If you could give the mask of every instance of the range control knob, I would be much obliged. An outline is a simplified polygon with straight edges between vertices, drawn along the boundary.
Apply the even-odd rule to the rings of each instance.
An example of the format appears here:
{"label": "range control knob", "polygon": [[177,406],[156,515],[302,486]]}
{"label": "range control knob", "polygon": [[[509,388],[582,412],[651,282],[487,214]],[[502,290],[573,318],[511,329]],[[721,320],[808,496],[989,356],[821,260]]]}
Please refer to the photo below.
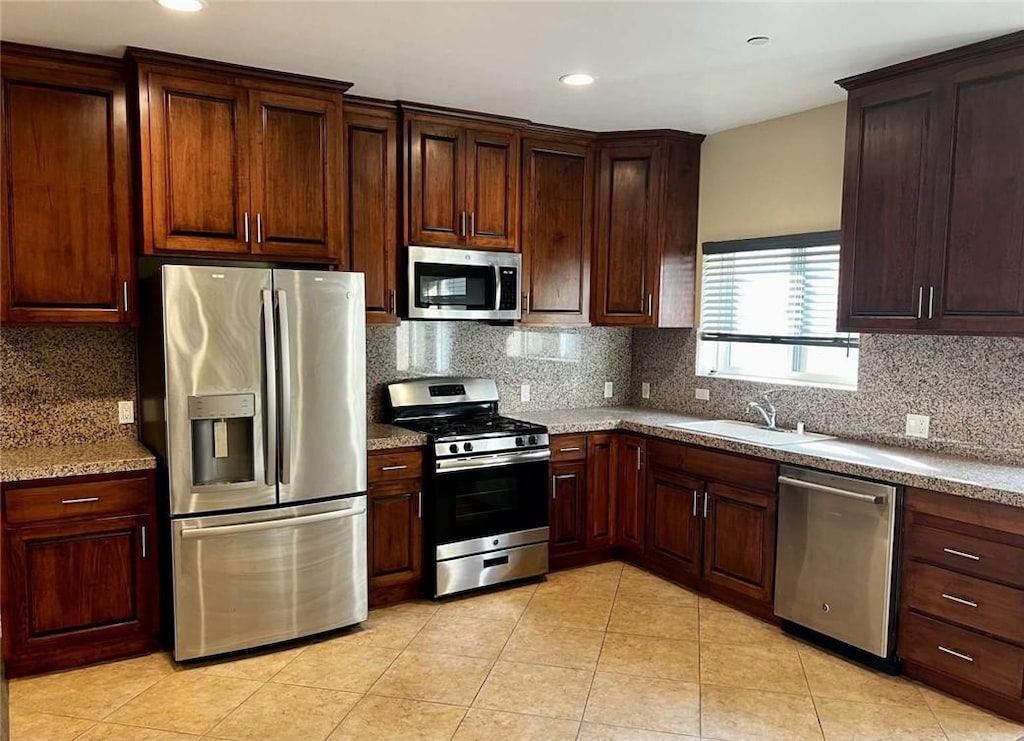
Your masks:
{"label": "range control knob", "polygon": [[517,446],[521,446],[525,445],[525,440],[521,437],[516,437],[515,440],[515,445]]}
{"label": "range control knob", "polygon": [[529,445],[533,445],[537,444],[537,440],[536,436],[532,435],[530,435],[528,439]]}
{"label": "range control knob", "polygon": [[459,450],[458,445],[454,444],[449,445],[449,449],[450,453],[455,454],[459,452]]}
{"label": "range control knob", "polygon": [[473,451],[473,447],[470,442],[466,442],[463,447],[464,451],[469,452]]}

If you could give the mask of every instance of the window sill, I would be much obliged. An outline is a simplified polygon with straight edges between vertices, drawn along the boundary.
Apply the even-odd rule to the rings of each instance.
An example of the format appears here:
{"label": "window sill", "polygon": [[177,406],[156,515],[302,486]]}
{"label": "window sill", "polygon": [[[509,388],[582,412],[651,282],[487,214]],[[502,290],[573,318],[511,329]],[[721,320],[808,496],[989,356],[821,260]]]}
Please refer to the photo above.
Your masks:
{"label": "window sill", "polygon": [[697,371],[697,377],[712,378],[718,378],[730,380],[764,384],[802,387],[821,388],[844,391],[857,391],[857,383],[847,383],[809,378],[805,379],[778,377],[767,377],[711,372]]}

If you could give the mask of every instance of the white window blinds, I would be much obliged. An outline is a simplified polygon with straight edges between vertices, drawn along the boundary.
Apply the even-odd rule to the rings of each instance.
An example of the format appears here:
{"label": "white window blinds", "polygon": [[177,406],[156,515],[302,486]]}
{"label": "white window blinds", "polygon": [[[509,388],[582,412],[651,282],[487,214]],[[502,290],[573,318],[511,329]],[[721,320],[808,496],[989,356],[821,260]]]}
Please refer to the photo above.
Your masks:
{"label": "white window blinds", "polygon": [[836,332],[839,270],[839,231],[832,231],[704,244],[701,313],[701,340],[841,347],[858,347],[858,336]]}

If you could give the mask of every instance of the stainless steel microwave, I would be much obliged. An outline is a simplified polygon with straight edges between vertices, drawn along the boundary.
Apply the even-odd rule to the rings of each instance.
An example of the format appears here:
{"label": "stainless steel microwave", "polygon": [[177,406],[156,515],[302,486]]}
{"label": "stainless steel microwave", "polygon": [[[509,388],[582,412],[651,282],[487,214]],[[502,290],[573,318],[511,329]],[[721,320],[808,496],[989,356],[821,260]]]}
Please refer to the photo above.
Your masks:
{"label": "stainless steel microwave", "polygon": [[408,318],[415,319],[518,320],[521,316],[520,302],[522,259],[520,254],[512,253],[410,246],[408,252]]}

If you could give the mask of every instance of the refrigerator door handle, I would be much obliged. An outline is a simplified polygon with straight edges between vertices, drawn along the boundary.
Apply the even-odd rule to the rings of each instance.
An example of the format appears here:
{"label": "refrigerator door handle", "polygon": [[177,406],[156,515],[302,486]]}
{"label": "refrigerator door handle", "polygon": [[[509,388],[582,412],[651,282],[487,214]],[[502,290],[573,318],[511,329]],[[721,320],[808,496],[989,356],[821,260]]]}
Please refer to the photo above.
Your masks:
{"label": "refrigerator door handle", "polygon": [[280,390],[281,469],[280,478],[282,484],[290,483],[292,429],[291,428],[291,369],[290,354],[291,350],[287,306],[287,293],[283,290],[276,290],[277,300],[279,342]]}
{"label": "refrigerator door handle", "polygon": [[271,290],[261,289],[264,336],[264,356],[265,388],[264,405],[265,443],[264,450],[265,484],[270,485],[277,484],[277,378],[273,298]]}

